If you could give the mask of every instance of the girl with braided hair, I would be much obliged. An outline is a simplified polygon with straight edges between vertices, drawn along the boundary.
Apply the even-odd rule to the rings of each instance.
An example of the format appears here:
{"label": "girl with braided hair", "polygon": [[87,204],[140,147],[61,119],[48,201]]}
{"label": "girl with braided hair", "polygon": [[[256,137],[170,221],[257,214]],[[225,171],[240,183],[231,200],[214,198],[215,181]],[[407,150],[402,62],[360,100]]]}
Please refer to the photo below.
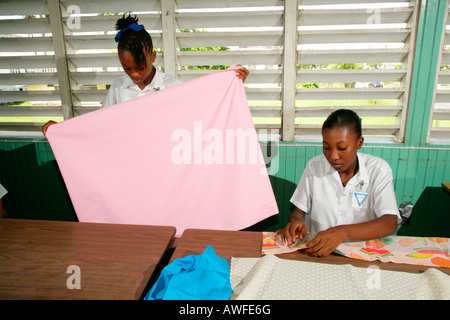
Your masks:
{"label": "girl with braided hair", "polygon": [[181,81],[158,70],[153,65],[156,58],[156,53],[153,49],[153,45],[151,37],[145,29],[143,25],[138,24],[138,17],[124,16],[116,22],[116,30],[118,30],[115,40],[118,44],[118,57],[126,75],[118,79],[113,82],[101,107],[105,107],[126,101],[169,87],[181,83]]}
{"label": "girl with braided hair", "polygon": [[[114,39],[118,44],[118,57],[126,75],[119,78],[112,83],[103,102],[102,107],[106,107],[130,100],[180,83],[183,81],[164,73],[155,68],[153,64],[156,58],[156,53],[153,49],[153,45],[151,37],[143,25],[138,24],[138,18],[129,14],[117,20],[116,25],[117,34]],[[250,72],[244,67],[235,70],[237,75],[244,82]],[[42,131],[45,135],[48,127],[56,122],[51,120],[43,126]]]}

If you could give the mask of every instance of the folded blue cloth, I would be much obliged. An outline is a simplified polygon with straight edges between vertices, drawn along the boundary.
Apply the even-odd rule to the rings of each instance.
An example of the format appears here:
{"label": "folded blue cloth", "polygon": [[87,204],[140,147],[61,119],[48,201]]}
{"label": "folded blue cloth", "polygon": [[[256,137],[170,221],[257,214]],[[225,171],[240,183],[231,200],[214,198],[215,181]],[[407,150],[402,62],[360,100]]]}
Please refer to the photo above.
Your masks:
{"label": "folded blue cloth", "polygon": [[202,255],[191,255],[181,258],[175,260],[163,269],[158,279],[143,300],[229,300],[232,292],[230,278],[230,268],[227,260],[218,256],[212,247],[208,246]]}

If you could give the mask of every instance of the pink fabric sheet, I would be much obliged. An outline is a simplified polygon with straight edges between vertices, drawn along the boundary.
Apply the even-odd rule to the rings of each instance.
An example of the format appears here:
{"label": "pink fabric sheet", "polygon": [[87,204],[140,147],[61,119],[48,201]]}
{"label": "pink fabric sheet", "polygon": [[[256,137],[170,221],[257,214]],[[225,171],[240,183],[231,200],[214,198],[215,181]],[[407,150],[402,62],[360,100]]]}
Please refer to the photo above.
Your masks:
{"label": "pink fabric sheet", "polygon": [[267,173],[248,105],[242,81],[237,77],[233,68],[214,73],[126,102],[70,119],[49,127],[47,135],[67,188],[78,218],[80,222],[88,222],[175,226],[179,237],[186,228],[236,230],[243,229],[279,212]]}

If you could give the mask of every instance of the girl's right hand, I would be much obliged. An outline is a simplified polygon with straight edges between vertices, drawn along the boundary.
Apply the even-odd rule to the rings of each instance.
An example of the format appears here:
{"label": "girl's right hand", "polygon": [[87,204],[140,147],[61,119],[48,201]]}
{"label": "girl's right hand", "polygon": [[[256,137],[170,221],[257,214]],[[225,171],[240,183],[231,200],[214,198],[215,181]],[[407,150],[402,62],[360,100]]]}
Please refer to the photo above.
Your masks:
{"label": "girl's right hand", "polygon": [[58,122],[56,122],[52,120],[49,121],[45,124],[44,125],[42,128],[42,131],[45,137],[48,127],[50,126],[57,123]]}
{"label": "girl's right hand", "polygon": [[281,239],[285,245],[291,245],[298,239],[302,240],[303,238],[307,233],[307,226],[305,222],[306,221],[297,220],[295,221],[289,222],[284,229],[279,229],[275,234],[276,237],[279,233],[281,235]]}

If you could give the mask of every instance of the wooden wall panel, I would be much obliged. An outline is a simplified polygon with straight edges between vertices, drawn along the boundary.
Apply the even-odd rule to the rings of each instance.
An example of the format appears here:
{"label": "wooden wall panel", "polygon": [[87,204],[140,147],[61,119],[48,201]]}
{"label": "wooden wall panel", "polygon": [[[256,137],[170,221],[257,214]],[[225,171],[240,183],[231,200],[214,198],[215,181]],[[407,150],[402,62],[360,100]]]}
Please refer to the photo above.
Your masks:
{"label": "wooden wall panel", "polygon": [[[0,142],[0,181],[9,192],[5,199],[5,207],[9,215],[16,218],[76,221],[76,217],[56,162],[50,146],[46,141],[5,140]],[[439,187],[443,181],[450,182],[450,165],[446,159],[450,159],[450,149],[437,149],[394,147],[364,146],[362,152],[381,157],[389,163],[393,171],[396,194],[398,204],[409,202],[415,203],[425,188],[429,186]],[[272,161],[269,165],[270,178],[280,211],[279,215],[253,227],[253,229],[276,230],[283,227],[288,220],[292,207],[289,201],[308,161],[313,157],[322,153],[322,147],[317,144],[310,144],[282,143],[273,148]],[[262,143],[262,148],[268,147]]]}

